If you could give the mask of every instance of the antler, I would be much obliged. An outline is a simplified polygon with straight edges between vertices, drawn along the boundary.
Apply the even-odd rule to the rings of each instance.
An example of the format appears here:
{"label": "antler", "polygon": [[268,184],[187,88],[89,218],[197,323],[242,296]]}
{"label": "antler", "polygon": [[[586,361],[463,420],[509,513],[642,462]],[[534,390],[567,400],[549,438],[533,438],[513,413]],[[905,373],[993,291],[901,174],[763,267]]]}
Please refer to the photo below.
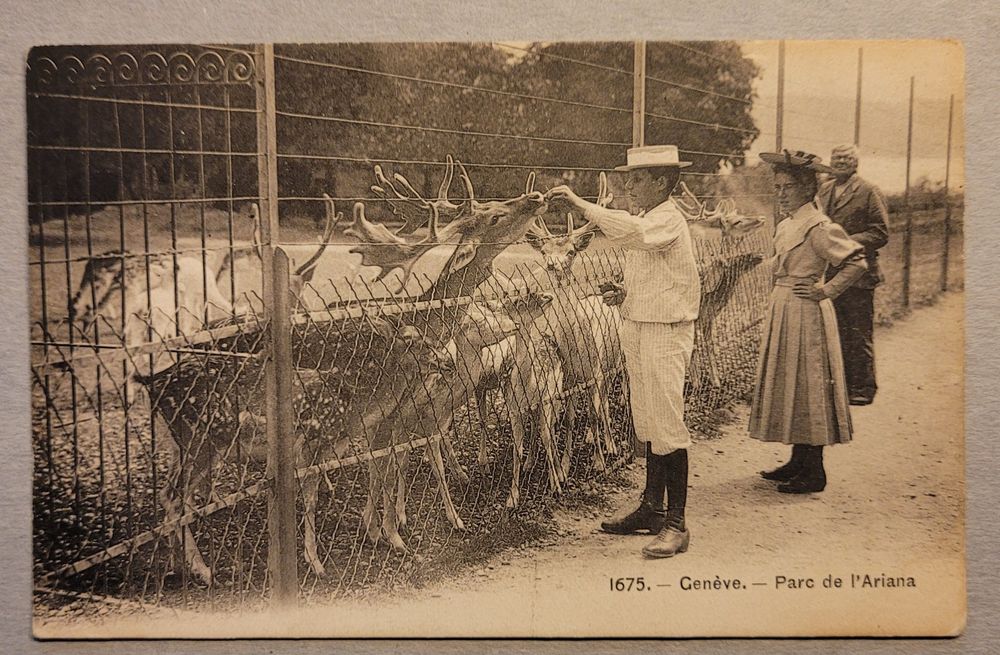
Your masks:
{"label": "antler", "polygon": [[605,208],[609,206],[613,200],[613,196],[610,192],[606,173],[602,171],[599,175],[599,189],[596,204]]}
{"label": "antler", "polygon": [[256,202],[250,205],[250,217],[252,222],[253,228],[252,246],[259,259],[263,260],[262,245],[261,229],[259,208]]}
{"label": "antler", "polygon": [[695,194],[686,185],[683,181],[678,184],[682,195],[674,198],[675,204],[684,215],[686,220],[692,221],[704,219],[706,210],[705,204],[701,202]]}
{"label": "antler", "polygon": [[326,221],[320,244],[317,250],[309,259],[296,269],[295,274],[301,277],[308,282],[315,271],[315,265],[327,247],[337,224],[345,217],[342,212],[336,212],[334,203],[330,196],[325,193],[323,195],[326,206]]}
{"label": "antler", "polygon": [[411,243],[396,233],[391,232],[383,225],[370,222],[365,216],[365,208],[363,203],[359,202],[354,205],[353,212],[354,220],[344,233],[360,240],[362,244],[353,247],[348,251],[361,255],[363,266],[375,266],[381,269],[375,280],[380,280],[393,270],[401,268],[403,272],[400,283],[402,288],[406,283],[413,267],[419,257],[440,243],[438,235],[439,209],[436,203],[424,199],[406,183],[407,188],[415,194],[416,200],[411,201],[429,211],[429,224],[427,237],[416,243]]}
{"label": "antler", "polygon": [[[374,167],[377,184],[370,186],[372,190],[384,199],[393,213],[403,219],[404,225],[395,233],[402,235],[411,234],[427,222],[429,216],[422,210],[427,202],[414,188],[404,176],[398,173],[393,175],[393,180],[387,179],[380,165]],[[445,175],[439,187],[437,199],[431,201],[437,208],[439,216],[450,222],[466,211],[470,210],[474,197],[471,181],[463,165],[447,155]],[[468,196],[467,201],[457,204],[450,201],[448,195],[454,174],[454,169],[456,162],[461,170],[460,175],[466,188]],[[402,187],[402,193],[396,186]]]}
{"label": "antler", "polygon": [[[567,224],[566,233],[576,239],[581,236],[589,233],[599,231],[598,225],[593,222],[587,221],[583,227],[574,230],[574,215],[567,211]],[[602,171],[599,175],[599,186],[596,204],[601,207],[605,208],[609,206],[613,200],[613,196],[609,190],[609,186],[606,174]],[[590,243],[588,238],[586,243]]]}

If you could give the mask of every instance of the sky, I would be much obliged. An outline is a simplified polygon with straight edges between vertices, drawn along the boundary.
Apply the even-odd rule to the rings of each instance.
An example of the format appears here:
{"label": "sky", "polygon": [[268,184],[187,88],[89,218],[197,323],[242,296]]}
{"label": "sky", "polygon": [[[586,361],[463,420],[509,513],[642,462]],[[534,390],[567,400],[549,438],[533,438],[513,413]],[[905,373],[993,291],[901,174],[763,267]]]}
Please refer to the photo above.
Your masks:
{"label": "sky", "polygon": [[[861,175],[890,193],[901,192],[905,186],[910,77],[914,76],[914,113],[910,181],[915,185],[923,175],[942,183],[945,177],[950,95],[955,94],[950,187],[958,190],[964,181],[964,52],[959,42],[943,40],[829,40],[821,41],[785,41],[785,93],[782,147],[815,153],[828,162],[833,145],[853,142],[857,86],[858,49],[863,49],[860,123]],[[762,132],[749,151],[748,164],[758,163],[757,153],[775,150],[777,81],[779,41],[739,41],[744,53],[758,63],[762,72],[754,84],[758,95],[753,108],[755,122]],[[511,49],[498,44],[513,61],[523,57],[528,43],[510,43]]]}
{"label": "sky", "polygon": [[[955,41],[899,40],[895,41],[787,41],[785,47],[785,86],[783,148],[813,152],[828,162],[831,148],[838,143],[853,141],[857,85],[858,49],[863,48],[860,129],[861,162],[859,173],[888,192],[899,192],[905,187],[908,111],[911,75],[914,79],[913,145],[910,180],[914,183],[923,175],[944,182],[947,146],[949,96],[955,94],[950,185],[955,190],[964,182],[964,55],[961,45]],[[755,163],[757,153],[774,149],[775,139],[778,57],[778,41],[741,41],[742,50],[762,67],[756,86],[758,96],[752,113],[762,133],[750,150],[749,164]]]}

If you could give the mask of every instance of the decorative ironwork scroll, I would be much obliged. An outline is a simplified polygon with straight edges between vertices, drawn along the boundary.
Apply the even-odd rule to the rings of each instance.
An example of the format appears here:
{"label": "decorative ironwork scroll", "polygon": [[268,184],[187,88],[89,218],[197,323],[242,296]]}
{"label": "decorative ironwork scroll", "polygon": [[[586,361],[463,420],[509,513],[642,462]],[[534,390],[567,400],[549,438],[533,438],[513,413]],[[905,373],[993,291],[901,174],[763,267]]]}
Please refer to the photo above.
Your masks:
{"label": "decorative ironwork scroll", "polygon": [[81,58],[74,55],[29,57],[27,64],[27,75],[29,86],[40,89],[118,87],[154,85],[218,84],[249,84],[254,77],[255,67],[252,53],[240,50],[217,51],[198,47],[187,51],[180,49],[165,53],[152,51],[136,54],[123,51],[111,54],[96,53]]}

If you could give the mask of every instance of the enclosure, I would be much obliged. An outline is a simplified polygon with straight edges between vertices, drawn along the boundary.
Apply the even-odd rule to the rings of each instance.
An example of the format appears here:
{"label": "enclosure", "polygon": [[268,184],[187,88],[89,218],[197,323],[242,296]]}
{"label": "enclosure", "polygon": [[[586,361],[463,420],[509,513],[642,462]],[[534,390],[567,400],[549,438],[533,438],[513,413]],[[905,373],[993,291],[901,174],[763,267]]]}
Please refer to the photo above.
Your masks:
{"label": "enclosure", "polygon": [[[37,613],[66,603],[230,607],[418,584],[544,533],[550,507],[568,497],[593,503],[617,467],[635,455],[615,311],[596,301],[602,285],[619,280],[625,254],[600,237],[572,240],[583,223],[537,205],[538,192],[566,183],[592,200],[627,208],[617,177],[603,194],[601,173],[623,162],[625,147],[640,143],[676,143],[694,163],[680,178],[707,210],[731,197],[738,215],[771,218],[771,191],[745,162],[748,147],[762,135],[753,120],[755,64],[732,42],[704,43],[503,44],[55,47],[32,50],[27,72],[34,488],[34,574]],[[695,239],[704,295],[685,401],[687,423],[705,439],[752,388],[760,326],[767,307],[769,226],[748,233]],[[962,282],[961,208],[946,191],[941,206],[895,206],[877,315],[886,321]]]}

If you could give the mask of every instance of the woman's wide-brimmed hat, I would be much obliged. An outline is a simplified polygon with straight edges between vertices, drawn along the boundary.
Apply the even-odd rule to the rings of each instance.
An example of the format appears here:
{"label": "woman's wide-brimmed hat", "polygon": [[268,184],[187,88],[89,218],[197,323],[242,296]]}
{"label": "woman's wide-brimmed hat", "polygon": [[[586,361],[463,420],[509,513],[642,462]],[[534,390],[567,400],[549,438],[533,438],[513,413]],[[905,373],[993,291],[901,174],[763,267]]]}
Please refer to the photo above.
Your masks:
{"label": "woman's wide-brimmed hat", "polygon": [[615,167],[615,171],[629,171],[641,168],[660,167],[677,167],[682,168],[690,166],[693,162],[680,161],[678,148],[674,145],[655,145],[629,148],[627,152],[627,165]]}
{"label": "woman's wide-brimmed hat", "polygon": [[824,173],[832,173],[833,169],[826,165],[822,164],[822,158],[816,155],[802,151],[790,151],[786,149],[779,153],[769,152],[764,152],[759,154],[760,159],[766,163],[773,165],[780,165],[803,168]]}

